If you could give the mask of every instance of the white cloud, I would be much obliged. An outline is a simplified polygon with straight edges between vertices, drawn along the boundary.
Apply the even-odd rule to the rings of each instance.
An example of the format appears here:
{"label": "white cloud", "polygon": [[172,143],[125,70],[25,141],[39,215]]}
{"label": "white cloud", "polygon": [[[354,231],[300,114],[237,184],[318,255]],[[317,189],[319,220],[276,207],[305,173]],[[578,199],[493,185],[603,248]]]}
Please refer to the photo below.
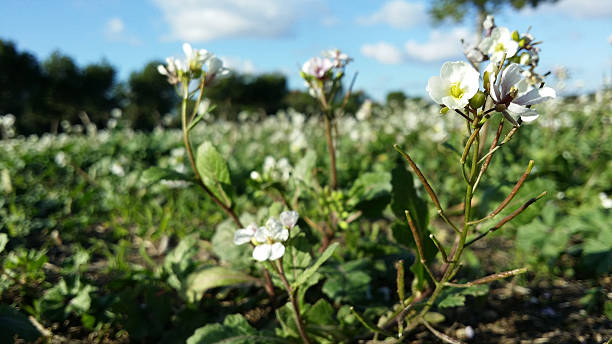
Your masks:
{"label": "white cloud", "polygon": [[227,0],[223,1],[213,0],[153,0],[163,12],[164,17],[170,28],[170,38],[193,42],[198,42],[224,38],[239,37],[274,37],[285,36],[291,33],[293,25],[300,11],[299,7],[306,0]]}
{"label": "white cloud", "polygon": [[361,53],[367,57],[375,59],[379,62],[385,64],[397,64],[403,61],[403,56],[401,50],[391,44],[384,42],[380,42],[373,44],[366,44],[362,45],[361,49]]}
{"label": "white cloud", "polygon": [[233,71],[243,74],[253,74],[257,72],[257,69],[252,61],[248,59],[245,60],[238,57],[225,57],[219,57],[223,61],[223,65]]}
{"label": "white cloud", "polygon": [[114,18],[109,19],[106,25],[106,30],[108,34],[115,35],[121,34],[124,31],[125,27],[123,21],[119,18],[116,17]]}
{"label": "white cloud", "polygon": [[427,42],[422,42],[422,43],[411,40],[405,43],[405,52],[408,58],[420,61],[427,62],[437,61],[461,56],[463,52],[460,41],[462,38],[469,42],[473,38],[473,34],[470,34],[465,28],[455,28],[449,33],[436,30],[432,31]]}
{"label": "white cloud", "polygon": [[427,15],[424,3],[409,2],[401,0],[388,1],[376,12],[368,16],[357,18],[357,23],[364,25],[372,25],[382,23],[387,24],[395,28],[404,29],[412,27],[426,22]]}
{"label": "white cloud", "polygon": [[105,35],[108,40],[114,42],[127,43],[127,44],[136,46],[142,44],[142,41],[135,36],[126,32],[125,27],[123,20],[117,17],[114,17],[109,19],[106,23],[105,28]]}
{"label": "white cloud", "polygon": [[523,11],[525,14],[532,15],[536,15],[548,13],[562,13],[572,17],[584,19],[597,18],[608,18],[612,17],[612,1],[606,0],[562,0],[556,3],[540,5],[535,9],[528,8]]}

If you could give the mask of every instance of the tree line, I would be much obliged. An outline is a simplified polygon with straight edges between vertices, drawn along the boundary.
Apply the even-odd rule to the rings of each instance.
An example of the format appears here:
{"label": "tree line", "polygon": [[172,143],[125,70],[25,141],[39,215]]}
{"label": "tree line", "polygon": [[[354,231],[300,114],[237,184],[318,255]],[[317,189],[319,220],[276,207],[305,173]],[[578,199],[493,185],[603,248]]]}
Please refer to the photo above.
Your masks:
{"label": "tree line", "polygon": [[[83,118],[99,127],[105,127],[113,109],[119,108],[132,128],[143,130],[150,130],[161,124],[164,116],[176,112],[177,100],[175,90],[156,69],[163,61],[151,61],[141,69],[131,73],[126,81],[119,80],[115,68],[105,60],[79,67],[72,58],[57,51],[41,61],[28,52],[18,50],[13,42],[0,39],[0,115],[11,113],[16,117],[15,128],[19,134],[39,134],[47,132],[57,133],[62,131],[61,122],[66,121],[71,124],[82,124]],[[241,111],[259,112],[263,114],[273,114],[282,109],[290,107],[309,115],[317,111],[317,102],[304,91],[289,90],[285,75],[272,73],[256,75],[234,73],[227,78],[220,80],[208,91],[207,96],[216,107],[213,115],[234,120]],[[366,98],[364,92],[354,92],[349,103],[348,111],[354,112]]]}

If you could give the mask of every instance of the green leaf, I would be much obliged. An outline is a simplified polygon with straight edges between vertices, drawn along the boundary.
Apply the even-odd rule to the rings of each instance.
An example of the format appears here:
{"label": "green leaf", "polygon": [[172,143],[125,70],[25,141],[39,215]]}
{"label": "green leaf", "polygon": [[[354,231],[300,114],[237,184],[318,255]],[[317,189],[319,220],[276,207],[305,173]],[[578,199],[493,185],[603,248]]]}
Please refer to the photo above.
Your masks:
{"label": "green leaf", "polygon": [[333,325],[337,323],[337,322],[334,316],[334,310],[330,303],[323,299],[319,299],[316,303],[309,308],[304,317],[307,324],[329,325]]}
{"label": "green leaf", "polygon": [[350,202],[354,205],[360,202],[371,200],[382,195],[387,195],[391,190],[391,175],[387,172],[370,172],[362,174],[357,178],[349,191]]}
{"label": "green leaf", "polygon": [[194,119],[190,124],[188,128],[188,131],[190,131],[203,119],[205,115],[212,112],[216,107],[215,103],[214,105],[210,105],[204,112],[200,113],[198,113],[196,117]]}
{"label": "green leaf", "polygon": [[461,294],[466,295],[470,295],[475,297],[480,296],[486,295],[489,291],[489,286],[485,284],[480,284],[476,285],[473,285],[469,287],[465,288],[461,290]]}
{"label": "green leaf", "polygon": [[245,268],[251,265],[252,259],[251,257],[253,248],[248,245],[238,245],[234,244],[234,234],[237,229],[236,224],[230,219],[227,220],[218,225],[214,235],[211,240],[212,248],[213,252],[224,262],[230,263],[232,267],[240,269]]}
{"label": "green leaf", "polygon": [[185,175],[171,169],[165,168],[155,167],[151,167],[144,171],[141,178],[144,183],[148,185],[156,183],[162,180],[168,180],[173,181],[177,180],[190,182],[193,180]]}
{"label": "green leaf", "polygon": [[5,343],[13,343],[12,339],[16,334],[19,338],[28,342],[34,342],[41,334],[25,315],[21,314],[17,309],[6,305],[0,305],[0,332],[2,335],[0,342]]}
{"label": "green leaf", "polygon": [[417,251],[416,246],[412,232],[407,222],[405,211],[408,210],[419,235],[423,248],[424,259],[430,263],[438,252],[433,242],[429,237],[431,233],[428,229],[428,222],[429,218],[427,204],[418,194],[414,186],[412,174],[406,169],[404,161],[398,159],[396,166],[392,171],[392,178],[391,182],[392,188],[391,209],[400,222],[393,225],[392,230],[393,236],[397,242],[414,249],[415,258],[410,270],[415,277],[412,283],[412,287],[413,293],[417,293],[426,289],[430,278],[423,267],[419,259],[416,258]]}
{"label": "green leaf", "polygon": [[231,206],[231,201],[225,192],[223,186],[227,187],[231,185],[229,170],[226,162],[209,140],[205,141],[198,147],[196,155],[196,166],[203,183],[209,188],[214,195],[218,198],[227,206]]}
{"label": "green leaf", "polygon": [[298,161],[294,169],[292,176],[296,179],[302,181],[308,185],[311,185],[314,178],[312,171],[316,168],[316,152],[313,150],[308,150],[302,159]]}
{"label": "green leaf", "polygon": [[447,296],[438,304],[439,309],[440,308],[446,308],[463,306],[465,301],[465,296],[463,295],[455,294],[451,294]]}
{"label": "green leaf", "polygon": [[604,307],[604,314],[609,318],[607,319],[612,320],[612,300],[609,300],[605,302]]}
{"label": "green leaf", "polygon": [[262,334],[249,325],[242,315],[236,314],[227,316],[222,324],[210,324],[196,330],[193,335],[187,339],[187,344],[213,344],[217,343],[230,344],[254,344],[277,343],[286,343],[286,340],[269,335]]}
{"label": "green leaf", "polygon": [[3,251],[6,246],[6,245],[8,242],[8,237],[6,233],[0,233],[0,254]]}
{"label": "green leaf", "polygon": [[443,314],[435,312],[429,312],[425,314],[424,319],[428,322],[432,324],[435,324],[443,322],[445,320],[445,316]]}
{"label": "green leaf", "polygon": [[[395,167],[391,173],[391,183],[392,189],[391,208],[396,217],[402,221],[406,221],[405,211],[408,210],[410,213],[414,223],[420,231],[427,229],[429,218],[427,204],[423,199],[419,197],[415,188],[412,174],[408,172],[403,161],[398,160]],[[428,238],[429,233],[423,237]]]}
{"label": "green leaf", "polygon": [[297,287],[305,283],[321,266],[323,264],[331,257],[336,249],[340,245],[337,242],[330,245],[321,255],[314,264],[304,271],[298,278],[294,283],[293,288]]}
{"label": "green leaf", "polygon": [[252,282],[256,279],[242,272],[222,267],[210,267],[191,273],[187,278],[185,290],[185,293],[189,302],[196,302],[200,300],[205,291],[212,288],[227,286],[244,283]]}
{"label": "green leaf", "polygon": [[339,341],[334,339],[334,335],[337,334],[337,322],[334,309],[330,303],[324,299],[319,299],[315,304],[308,308],[304,315],[304,321],[306,324],[306,330],[313,339],[318,343],[336,343]]}
{"label": "green leaf", "polygon": [[366,299],[366,295],[371,282],[371,275],[367,272],[371,270],[369,261],[365,259],[355,260],[339,265],[333,269],[326,270],[324,274],[327,278],[322,288],[323,293],[329,297],[335,302],[358,303]]}

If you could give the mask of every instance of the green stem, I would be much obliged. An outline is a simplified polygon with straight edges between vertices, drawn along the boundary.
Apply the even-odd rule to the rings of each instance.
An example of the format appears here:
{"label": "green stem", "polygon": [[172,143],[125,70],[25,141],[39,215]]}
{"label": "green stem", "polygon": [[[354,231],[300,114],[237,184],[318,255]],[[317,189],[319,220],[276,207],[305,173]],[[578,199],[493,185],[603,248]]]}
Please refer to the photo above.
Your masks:
{"label": "green stem", "polygon": [[305,331],[298,304],[295,298],[295,294],[287,280],[285,274],[281,259],[277,260],[277,264],[278,262],[277,271],[278,273],[286,290],[287,290],[292,307],[298,329],[300,336],[305,344],[310,344],[309,338],[307,336]]}

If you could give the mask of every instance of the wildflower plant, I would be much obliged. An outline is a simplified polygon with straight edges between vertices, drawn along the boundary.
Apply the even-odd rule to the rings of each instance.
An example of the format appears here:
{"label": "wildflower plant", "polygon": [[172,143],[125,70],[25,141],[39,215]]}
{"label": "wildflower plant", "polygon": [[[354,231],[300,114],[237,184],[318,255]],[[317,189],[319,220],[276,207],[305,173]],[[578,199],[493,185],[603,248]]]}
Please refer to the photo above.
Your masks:
{"label": "wildflower plant", "polygon": [[[534,121],[539,115],[532,106],[556,98],[555,90],[544,85],[542,76],[535,72],[538,50],[532,36],[496,26],[492,17],[486,17],[484,40],[465,51],[469,61],[454,61],[443,63],[439,74],[428,79],[426,89],[432,100],[440,105],[440,114],[447,116],[458,116],[465,123],[464,144],[458,163],[465,189],[462,220],[458,223],[448,215],[432,186],[410,155],[395,144],[400,164],[391,173],[375,171],[359,175],[348,190],[338,183],[336,163],[337,120],[342,114],[350,96],[355,77],[343,95],[344,72],[351,59],[339,50],[330,50],[305,62],[300,72],[312,96],[318,100],[324,118],[326,142],[329,155],[329,184],[321,186],[316,175],[316,152],[307,150],[302,160],[266,157],[261,172],[251,171],[248,185],[254,189],[252,197],[269,197],[275,204],[255,218],[236,213],[227,163],[211,141],[203,141],[194,152],[190,135],[193,129],[215,106],[202,106],[206,88],[229,72],[211,52],[184,44],[185,59],[168,58],[158,69],[176,89],[182,101],[180,110],[184,147],[195,177],[190,178],[175,170],[153,169],[147,171],[150,178],[183,179],[198,185],[234,222],[229,234],[220,239],[212,238],[213,247],[220,240],[232,243],[248,256],[250,267],[258,268],[264,277],[262,282],[272,306],[282,305],[273,310],[281,327],[271,337],[257,336],[252,339],[274,342],[282,338],[305,343],[324,342],[350,342],[356,338],[330,331],[322,319],[334,318],[334,308],[323,298],[312,305],[307,302],[306,291],[323,281],[322,292],[339,303],[350,299],[343,294],[350,293],[329,266],[321,267],[335,253],[341,242],[350,243],[360,238],[362,223],[350,224],[369,212],[380,218],[388,203],[396,218],[405,218],[407,223],[391,228],[394,239],[409,232],[417,257],[410,269],[413,275],[410,295],[406,292],[403,260],[396,262],[398,304],[388,311],[361,312],[345,304],[335,316],[355,319],[350,326],[355,334],[363,330],[362,325],[372,333],[360,336],[387,337],[388,342],[399,342],[412,330],[421,325],[446,342],[459,342],[436,330],[431,322],[434,308],[450,303],[456,290],[463,289],[473,293],[481,284],[527,272],[524,267],[479,278],[470,282],[458,280],[463,255],[470,245],[499,229],[544,196],[545,192],[533,197],[501,220],[482,230],[482,226],[497,217],[513,200],[533,169],[534,162],[530,161],[524,173],[504,200],[486,216],[476,220],[472,202],[495,154],[520,131],[524,122]],[[426,205],[417,194],[410,175],[401,163],[403,158],[420,181],[442,220],[455,237],[450,248],[428,230],[428,217]],[[255,280],[217,266],[207,277],[207,286],[223,286]],[[379,210],[374,199],[393,188],[389,199]],[[285,290],[288,301],[283,305],[278,301],[277,287]],[[350,262],[340,262],[342,273],[361,265]],[[224,324],[230,333],[237,326],[229,316]],[[481,72],[474,67],[485,61],[490,64]],[[372,313],[380,317],[376,323],[371,322]],[[355,280],[371,281],[368,274]],[[378,228],[369,236],[376,241]],[[212,248],[222,256],[223,247]],[[247,324],[241,327],[249,333],[252,329]],[[390,288],[379,292],[388,296]],[[205,325],[202,333],[213,329]],[[354,256],[367,257],[362,251]],[[497,124],[496,131],[488,129]],[[489,142],[489,150],[482,149]],[[434,265],[437,256],[440,264]]]}
{"label": "wildflower plant", "polygon": [[337,129],[334,132],[336,116],[342,113],[348,102],[356,76],[354,77],[348,90],[340,102],[335,102],[342,88],[342,81],[345,75],[345,67],[353,60],[349,56],[337,49],[322,52],[323,57],[313,57],[304,63],[300,72],[301,76],[304,80],[311,96],[315,98],[319,101],[324,118],[326,139],[328,148],[330,163],[330,185],[331,189],[336,189],[337,185],[337,177],[335,140],[334,136],[337,136]]}
{"label": "wildflower plant", "polygon": [[[500,279],[525,273],[528,269],[520,268],[487,276],[468,282],[456,282],[457,275],[461,268],[461,258],[470,245],[502,227],[547,193],[536,195],[502,219],[482,231],[481,226],[493,219],[507,207],[522,186],[534,167],[534,161],[530,160],[525,171],[502,202],[484,218],[474,219],[473,201],[479,186],[495,153],[522,128],[522,123],[534,121],[539,115],[531,106],[555,98],[555,90],[545,87],[541,77],[533,71],[537,59],[522,59],[519,54],[533,54],[533,38],[527,34],[522,36],[503,27],[494,27],[494,20],[488,16],[485,30],[488,35],[479,45],[466,52],[468,58],[479,56],[474,49],[490,62],[481,75],[474,67],[481,61],[460,62],[447,62],[443,64],[440,74],[429,79],[426,89],[432,99],[441,106],[441,114],[461,116],[466,123],[465,144],[459,162],[465,187],[463,218],[460,224],[451,221],[432,186],[408,153],[395,144],[396,150],[402,155],[418,178],[435,206],[439,215],[455,235],[452,246],[448,248],[433,234],[427,232],[418,218],[422,215],[408,209],[404,212],[418,253],[421,275],[416,274],[411,297],[405,297],[402,262],[397,265],[398,280],[397,287],[400,303],[376,324],[368,323],[361,314],[358,319],[378,336],[395,337],[398,342],[408,332],[421,324],[446,343],[460,342],[435,329],[429,320],[435,318],[431,312],[434,306],[442,307],[456,301],[449,288],[454,290],[472,288]],[[492,136],[487,129],[494,118],[500,122]],[[437,271],[431,268],[436,256],[440,257],[441,268]],[[491,142],[487,152],[481,148],[490,138]],[[395,335],[388,329],[394,325],[398,327]],[[433,246],[437,251],[426,250],[426,246]],[[415,284],[423,287],[415,293]],[[429,283],[433,284],[433,290],[428,288]]]}

